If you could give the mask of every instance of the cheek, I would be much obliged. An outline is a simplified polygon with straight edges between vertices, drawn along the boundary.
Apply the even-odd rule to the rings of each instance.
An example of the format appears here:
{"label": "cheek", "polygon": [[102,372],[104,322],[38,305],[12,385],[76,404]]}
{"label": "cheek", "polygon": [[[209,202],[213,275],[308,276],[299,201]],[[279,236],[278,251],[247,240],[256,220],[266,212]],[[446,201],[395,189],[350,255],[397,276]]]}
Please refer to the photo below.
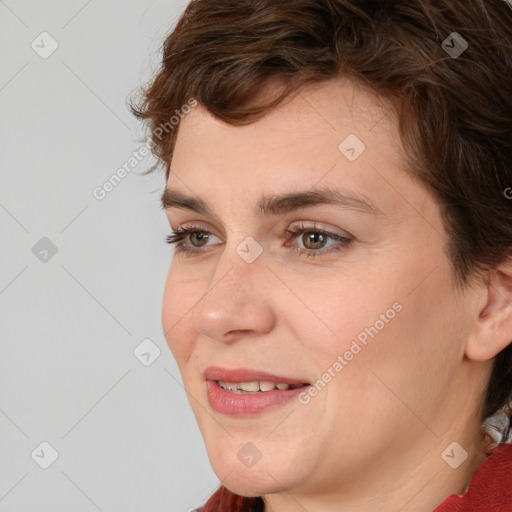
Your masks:
{"label": "cheek", "polygon": [[330,279],[324,279],[309,283],[296,281],[289,287],[294,289],[296,297],[303,297],[303,303],[291,296],[281,301],[280,312],[294,330],[296,339],[301,340],[308,357],[316,361],[318,370],[326,369],[341,355],[348,351],[347,357],[352,360],[355,354],[362,354],[364,348],[369,346],[371,341],[389,329],[389,325],[398,321],[403,309],[396,292],[381,282],[378,286],[374,280],[366,282],[360,279],[345,276],[342,278],[334,276]]}
{"label": "cheek", "polygon": [[[371,425],[372,416],[381,418],[381,428],[390,432],[397,428],[395,418],[401,418],[412,427],[424,428],[415,415],[406,412],[410,409],[423,421],[435,428],[436,415],[443,403],[445,392],[462,357],[466,330],[462,305],[458,307],[454,299],[447,269],[439,268],[439,272],[434,274],[412,293],[413,286],[408,287],[405,279],[397,281],[393,288],[375,290],[373,294],[353,294],[351,302],[339,300],[335,305],[346,308],[340,311],[338,318],[331,317],[337,326],[338,338],[331,344],[332,354],[330,361],[324,358],[324,365],[333,363],[336,354],[343,355],[345,362],[329,394],[336,403],[344,403],[359,419],[366,418]],[[366,342],[361,343],[361,334]]]}
{"label": "cheek", "polygon": [[297,301],[289,302],[286,310],[281,310],[294,327],[296,339],[301,340],[306,357],[312,362],[319,379],[328,372],[337,376],[343,373],[348,379],[336,379],[343,393],[358,386],[358,396],[364,383],[364,390],[383,386],[380,377],[398,392],[415,399],[423,398],[433,379],[436,380],[435,391],[441,393],[443,384],[449,380],[451,372],[463,350],[464,332],[463,319],[455,304],[448,266],[442,265],[418,287],[419,276],[427,275],[434,265],[427,266],[410,263],[390,270],[387,275],[370,273],[359,279],[347,277],[322,281],[322,287],[302,281],[293,283],[296,296],[307,298],[307,307]]}

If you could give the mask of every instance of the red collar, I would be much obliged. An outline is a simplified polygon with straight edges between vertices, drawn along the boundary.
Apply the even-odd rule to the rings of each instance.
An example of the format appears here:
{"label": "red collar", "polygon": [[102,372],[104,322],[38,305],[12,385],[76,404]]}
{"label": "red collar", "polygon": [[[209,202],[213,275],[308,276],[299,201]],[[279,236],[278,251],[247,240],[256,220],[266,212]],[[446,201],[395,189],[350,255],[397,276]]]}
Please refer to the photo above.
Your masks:
{"label": "red collar", "polygon": [[512,512],[512,444],[503,444],[494,449],[487,459],[472,477],[468,492],[462,497],[453,494],[441,504],[434,512]]}

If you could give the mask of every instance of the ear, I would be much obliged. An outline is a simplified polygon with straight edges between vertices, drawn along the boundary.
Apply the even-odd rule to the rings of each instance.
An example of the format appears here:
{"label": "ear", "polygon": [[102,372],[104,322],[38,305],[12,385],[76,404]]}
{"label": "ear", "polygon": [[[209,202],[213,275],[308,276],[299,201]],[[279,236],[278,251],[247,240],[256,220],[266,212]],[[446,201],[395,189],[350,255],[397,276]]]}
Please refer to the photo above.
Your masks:
{"label": "ear", "polygon": [[512,342],[512,255],[509,255],[499,267],[490,272],[488,279],[480,285],[484,297],[483,301],[484,306],[478,308],[475,324],[467,343],[465,352],[468,358],[478,361],[487,361],[493,358]]}

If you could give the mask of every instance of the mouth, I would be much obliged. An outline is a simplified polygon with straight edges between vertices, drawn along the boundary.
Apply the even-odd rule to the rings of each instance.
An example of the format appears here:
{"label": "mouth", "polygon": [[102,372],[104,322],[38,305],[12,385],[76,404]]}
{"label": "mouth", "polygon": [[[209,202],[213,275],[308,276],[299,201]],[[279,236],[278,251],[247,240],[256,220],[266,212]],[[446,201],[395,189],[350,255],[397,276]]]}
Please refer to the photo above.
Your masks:
{"label": "mouth", "polygon": [[210,367],[205,370],[204,375],[206,382],[209,402],[213,409],[221,413],[229,415],[243,415],[260,413],[274,407],[285,404],[301,393],[301,392],[311,384],[305,380],[272,374],[266,372],[244,369],[229,370],[218,367]]}
{"label": "mouth", "polygon": [[216,366],[209,366],[204,372],[204,378],[217,383],[224,389],[234,392],[245,392],[249,393],[268,392],[275,389],[284,390],[294,389],[311,384],[305,380],[273,374],[263,371],[240,368],[230,370]]}
{"label": "mouth", "polygon": [[243,394],[246,393],[252,394],[269,392],[276,389],[283,391],[295,389],[307,386],[307,383],[301,384],[290,384],[282,382],[262,381],[234,382],[228,382],[220,380],[215,381],[220,387],[230,392]]}

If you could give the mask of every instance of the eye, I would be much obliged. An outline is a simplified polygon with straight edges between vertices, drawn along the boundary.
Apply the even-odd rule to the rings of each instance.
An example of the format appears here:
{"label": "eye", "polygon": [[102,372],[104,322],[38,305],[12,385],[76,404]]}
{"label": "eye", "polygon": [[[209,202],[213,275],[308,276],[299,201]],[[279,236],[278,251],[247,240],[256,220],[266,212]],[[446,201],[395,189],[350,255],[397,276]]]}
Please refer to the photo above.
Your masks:
{"label": "eye", "polygon": [[[348,237],[329,232],[325,230],[303,224],[298,225],[285,231],[290,235],[292,235],[292,239],[297,241],[303,245],[303,247],[295,247],[299,254],[309,257],[314,257],[338,251],[348,247],[352,243],[353,239]],[[330,250],[320,250],[325,248],[330,246]],[[327,245],[330,240],[334,244]]]}
{"label": "eye", "polygon": [[[216,238],[212,233],[199,226],[187,226],[178,228],[166,237],[166,243],[175,245],[175,251],[178,253],[192,254],[196,253],[205,252],[201,247],[206,247],[211,238]],[[188,237],[189,243],[185,242]]]}
{"label": "eye", "polygon": [[[308,226],[304,224],[300,224],[286,230],[286,234],[291,235],[291,240],[297,239],[304,247],[294,247],[300,256],[315,257],[338,251],[346,248],[352,243],[353,239],[346,236],[342,236],[313,226]],[[166,237],[166,243],[175,245],[175,251],[184,255],[190,255],[204,253],[209,241],[213,238],[217,238],[210,232],[199,226],[185,226],[177,229],[172,233]],[[290,239],[284,245],[289,248]],[[334,243],[329,244],[329,241]]]}

